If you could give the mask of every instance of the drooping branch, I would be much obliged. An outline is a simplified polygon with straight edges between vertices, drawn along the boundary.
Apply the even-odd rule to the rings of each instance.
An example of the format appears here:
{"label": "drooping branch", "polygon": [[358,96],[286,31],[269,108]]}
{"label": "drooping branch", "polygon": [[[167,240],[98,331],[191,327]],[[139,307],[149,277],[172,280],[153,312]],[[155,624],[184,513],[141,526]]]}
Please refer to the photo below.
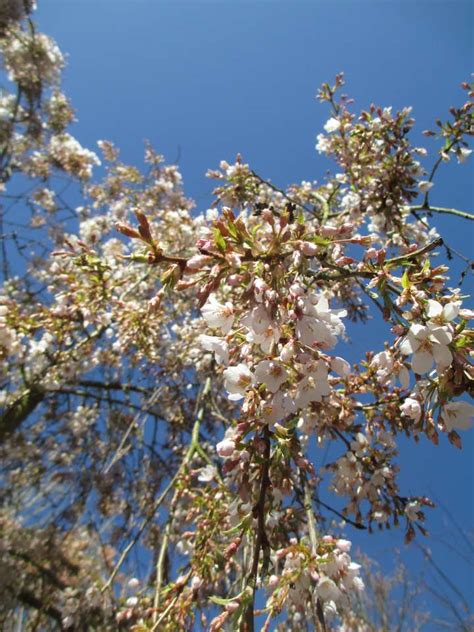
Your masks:
{"label": "drooping branch", "polygon": [[254,611],[258,571],[261,551],[263,554],[263,564],[262,575],[268,565],[270,552],[270,546],[266,532],[265,525],[265,505],[267,492],[271,484],[269,475],[271,444],[269,431],[266,427],[263,435],[264,449],[262,460],[259,495],[253,510],[253,514],[257,521],[251,570],[247,580],[247,584],[252,590],[252,596],[243,616],[240,628],[241,632],[254,632]]}
{"label": "drooping branch", "polygon": [[[169,493],[171,491],[196,452],[200,453],[199,438],[199,431],[203,416],[203,409],[200,408],[192,431],[191,440],[189,447],[182,461],[180,466],[159,497],[154,503],[150,512],[142,521],[135,535],[130,541],[121,554],[111,574],[101,590],[102,593],[110,588],[120,568],[128,556],[130,552],[138,542],[146,529],[155,516],[157,511],[164,501]],[[210,391],[210,379],[208,378],[203,388],[201,397],[204,397]]]}

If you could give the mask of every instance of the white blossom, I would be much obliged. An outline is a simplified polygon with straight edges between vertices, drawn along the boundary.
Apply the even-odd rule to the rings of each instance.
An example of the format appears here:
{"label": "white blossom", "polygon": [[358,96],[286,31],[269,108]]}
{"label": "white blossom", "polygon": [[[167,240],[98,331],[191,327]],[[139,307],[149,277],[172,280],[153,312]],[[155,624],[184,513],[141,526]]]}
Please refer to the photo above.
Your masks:
{"label": "white blossom", "polygon": [[49,143],[49,152],[52,159],[60,165],[66,172],[84,179],[89,179],[92,174],[92,169],[94,165],[100,166],[101,162],[95,153],[81,146],[79,142],[69,134],[66,133],[52,136]]}
{"label": "white blossom", "polygon": [[452,363],[452,354],[447,345],[452,341],[452,334],[445,329],[447,328],[434,326],[430,324],[426,326],[414,323],[406,336],[400,346],[400,351],[405,355],[413,354],[412,361],[412,367],[414,372],[418,374],[423,374],[431,370],[435,362],[439,372],[445,369]]}
{"label": "white blossom", "polygon": [[230,457],[233,453],[235,449],[235,441],[229,438],[224,438],[221,442],[217,443],[216,447],[217,453],[221,458]]}
{"label": "white blossom", "polygon": [[460,147],[456,153],[457,157],[459,163],[464,163],[468,157],[469,157],[472,152],[472,150],[464,147]]}
{"label": "white blossom", "polygon": [[341,598],[342,594],[340,590],[334,581],[328,577],[324,576],[320,578],[316,587],[316,592],[318,596],[324,601],[332,601],[337,602]]}
{"label": "white blossom", "polygon": [[344,359],[340,357],[335,357],[331,359],[331,369],[340,376],[343,377],[349,374],[351,369],[350,364]]}
{"label": "white blossom", "polygon": [[341,126],[341,122],[337,119],[333,117],[332,117],[325,123],[324,127],[324,130],[328,133],[332,133],[340,129]]}
{"label": "white blossom", "polygon": [[130,597],[126,600],[126,606],[128,607],[132,607],[132,608],[138,605],[138,597],[134,596]]}
{"label": "white blossom", "polygon": [[282,421],[287,417],[296,412],[296,408],[295,403],[291,396],[286,392],[279,390],[272,398],[265,402],[262,408],[262,417],[271,428],[277,423]]}
{"label": "white blossom", "polygon": [[214,465],[209,464],[200,470],[198,477],[198,481],[203,482],[209,482],[217,477],[217,470]]}
{"label": "white blossom", "polygon": [[135,577],[134,577],[130,579],[127,584],[130,589],[132,590],[136,590],[140,585],[140,581]]}
{"label": "white blossom", "polygon": [[338,335],[343,335],[345,331],[341,318],[348,313],[344,310],[330,310],[327,298],[323,296],[318,296],[311,292],[307,297],[301,300],[301,305],[303,309],[303,316],[296,322],[296,333],[299,340],[304,344],[308,346],[313,346],[317,343],[325,348],[331,348],[336,344]]}
{"label": "white blossom", "polygon": [[246,340],[250,343],[259,345],[261,350],[266,354],[269,354],[274,344],[278,343],[280,338],[281,334],[280,328],[272,324],[260,334],[256,334],[253,330],[249,330],[246,336]]}
{"label": "white blossom", "polygon": [[242,399],[245,395],[248,388],[253,384],[255,379],[253,374],[247,366],[246,364],[241,363],[236,366],[227,368],[223,373],[225,380],[224,385],[229,394],[229,399],[236,401]]}
{"label": "white blossom", "polygon": [[222,329],[221,330],[223,334],[227,334],[232,327],[234,319],[234,312],[232,304],[228,302],[224,305],[218,302],[214,295],[210,295],[208,300],[201,309],[204,318],[210,327]]}
{"label": "white blossom", "polygon": [[318,135],[317,136],[317,141],[315,147],[316,150],[320,153],[326,153],[329,149],[330,145],[330,141],[328,137],[327,138],[324,134],[320,134]]}
{"label": "white blossom", "polygon": [[447,404],[443,407],[441,415],[447,430],[450,431],[455,429],[466,430],[470,428],[474,420],[474,405],[464,401],[460,401],[458,402],[452,402]]}
{"label": "white blossom", "polygon": [[293,341],[289,341],[291,342],[286,343],[281,349],[279,356],[279,359],[283,362],[288,362],[294,357],[295,353],[295,346]]}
{"label": "white blossom", "polygon": [[344,539],[339,539],[336,541],[336,545],[339,550],[345,553],[349,553],[352,546],[352,542],[348,540]]}
{"label": "white blossom", "polygon": [[427,301],[427,315],[429,319],[439,324],[449,323],[458,316],[461,306],[461,301],[456,301],[450,302],[443,306],[437,301],[431,299]]}
{"label": "white blossom", "polygon": [[421,193],[427,193],[434,185],[434,183],[433,182],[425,181],[419,181],[418,183],[418,187]]}
{"label": "white blossom", "polygon": [[408,389],[410,382],[410,375],[408,369],[400,362],[395,362],[393,355],[388,351],[383,351],[376,354],[373,358],[370,366],[377,369],[376,373],[379,381],[383,384],[394,384],[397,377],[403,389]]}
{"label": "white blossom", "polygon": [[229,355],[228,346],[227,342],[223,339],[215,336],[211,336],[203,334],[199,336],[199,342],[202,347],[207,351],[214,352],[217,364],[222,365],[227,365],[229,360]]}
{"label": "white blossom", "polygon": [[304,408],[311,402],[320,402],[323,396],[329,395],[330,391],[328,380],[328,371],[324,361],[318,361],[313,369],[298,384],[295,399],[295,403],[299,409]]}
{"label": "white blossom", "polygon": [[278,362],[266,360],[262,360],[255,368],[255,376],[258,382],[265,384],[266,388],[272,393],[276,393],[280,387],[285,381],[287,378],[287,373],[285,368]]}
{"label": "white blossom", "polygon": [[254,335],[258,336],[264,334],[272,325],[272,320],[269,315],[267,310],[264,305],[258,305],[248,314],[241,318],[241,324],[245,325]]}
{"label": "white blossom", "polygon": [[422,408],[420,402],[413,398],[409,397],[405,399],[405,400],[400,407],[402,413],[414,421],[418,421],[421,417],[422,412]]}

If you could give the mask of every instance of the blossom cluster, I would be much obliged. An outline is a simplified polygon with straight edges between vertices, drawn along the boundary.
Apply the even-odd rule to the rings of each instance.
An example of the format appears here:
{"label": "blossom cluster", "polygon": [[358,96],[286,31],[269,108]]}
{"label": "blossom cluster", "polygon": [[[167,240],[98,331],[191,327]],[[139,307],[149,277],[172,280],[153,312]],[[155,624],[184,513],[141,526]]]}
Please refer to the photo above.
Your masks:
{"label": "blossom cluster", "polygon": [[11,37],[0,39],[0,48],[9,79],[28,91],[37,91],[41,83],[54,84],[59,80],[60,72],[64,64],[64,60],[61,51],[52,39],[41,33],[29,34],[17,27],[11,27]]}
{"label": "blossom cluster", "polygon": [[311,601],[319,599],[323,606],[323,611],[328,620],[333,619],[341,608],[350,607],[350,596],[352,591],[363,591],[364,583],[360,576],[360,565],[352,561],[350,556],[351,542],[344,539],[336,539],[332,536],[323,536],[320,540],[316,557],[312,555],[305,544],[299,543],[293,538],[287,547],[276,552],[276,557],[283,566],[281,572],[270,576],[268,583],[271,595],[267,603],[269,610],[280,610],[284,602],[288,602],[287,607],[303,615],[312,608]]}

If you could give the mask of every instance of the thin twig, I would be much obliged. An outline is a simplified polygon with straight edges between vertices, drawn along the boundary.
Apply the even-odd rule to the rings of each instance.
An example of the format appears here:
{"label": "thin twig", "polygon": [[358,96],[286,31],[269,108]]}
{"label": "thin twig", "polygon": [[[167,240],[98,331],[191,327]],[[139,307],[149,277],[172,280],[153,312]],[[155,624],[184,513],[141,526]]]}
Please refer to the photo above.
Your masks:
{"label": "thin twig", "polygon": [[[144,531],[155,515],[160,506],[181,475],[183,471],[190,462],[196,451],[199,441],[199,430],[203,415],[202,407],[199,412],[192,431],[192,435],[190,444],[185,456],[180,466],[175,474],[171,479],[163,492],[155,503],[152,510],[148,516],[144,518],[136,534],[123,551],[110,576],[105,585],[102,587],[101,592],[109,589],[121,566],[130,552],[139,540]],[[199,397],[203,397],[210,391],[210,378],[207,379]]]}
{"label": "thin twig", "polygon": [[411,212],[414,213],[418,211],[423,211],[427,213],[433,213],[448,214],[458,216],[470,220],[474,220],[474,215],[467,212],[452,208],[433,206],[416,205],[418,206],[409,206]]}
{"label": "thin twig", "polygon": [[[318,548],[318,535],[313,507],[313,501],[310,486],[308,481],[305,477],[304,482],[304,506],[306,514],[312,554],[316,559]],[[319,597],[316,597],[316,620],[315,622],[318,627],[321,626],[323,632],[327,630],[323,609]]]}
{"label": "thin twig", "polygon": [[142,522],[135,536],[124,549],[109,578],[102,588],[101,591],[102,593],[109,589],[117,574],[121,566],[129,554],[140,538],[144,531],[155,515],[158,509],[181,474],[182,469],[180,467],[155,503],[151,512]]}
{"label": "thin twig", "polygon": [[314,210],[310,209],[301,203],[289,196],[286,192],[269,181],[266,180],[254,171],[252,169],[251,175],[261,183],[267,186],[274,191],[280,194],[289,202],[300,208],[306,212],[314,215]]}

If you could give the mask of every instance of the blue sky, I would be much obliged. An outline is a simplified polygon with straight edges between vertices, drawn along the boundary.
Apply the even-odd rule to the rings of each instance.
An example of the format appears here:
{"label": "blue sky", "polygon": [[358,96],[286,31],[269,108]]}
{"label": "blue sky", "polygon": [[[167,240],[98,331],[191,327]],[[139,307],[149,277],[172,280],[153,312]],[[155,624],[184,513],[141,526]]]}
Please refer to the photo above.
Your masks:
{"label": "blue sky", "polygon": [[[40,0],[37,18],[42,29],[54,37],[69,56],[64,86],[76,109],[78,121],[75,134],[89,148],[99,139],[111,139],[121,148],[123,161],[141,164],[145,138],[172,163],[178,156],[187,194],[196,200],[199,211],[209,207],[213,183],[203,176],[208,168],[216,167],[221,159],[233,160],[238,152],[261,175],[282,186],[299,180],[322,180],[332,164],[314,151],[315,138],[327,117],[327,110],[313,99],[319,85],[342,70],[346,73],[346,91],[356,99],[355,107],[367,107],[372,102],[397,108],[412,104],[417,124],[414,142],[434,148],[421,134],[438,117],[446,118],[449,106],[461,104],[465,94],[458,85],[469,78],[472,68],[473,3],[460,1],[336,1],[320,2],[240,1],[200,2],[121,0]],[[407,444],[402,451],[402,478],[407,494],[427,493],[442,501],[461,525],[472,530],[473,432],[463,434],[464,450],[459,452],[444,441],[438,449],[422,439],[420,445]],[[472,166],[450,164],[443,167],[431,195],[432,203],[473,211]],[[437,539],[443,533],[456,543],[443,511],[428,511],[428,525],[434,536],[428,543],[446,571],[468,593],[470,570]],[[443,217],[434,222],[451,246],[466,254],[472,252],[472,228],[456,218]],[[401,531],[395,535],[364,538],[364,549],[388,564],[395,544],[403,548]],[[378,326],[369,333],[362,329],[352,351],[355,360],[371,344],[381,345],[388,333]],[[404,556],[410,561],[416,557],[412,548]]]}

